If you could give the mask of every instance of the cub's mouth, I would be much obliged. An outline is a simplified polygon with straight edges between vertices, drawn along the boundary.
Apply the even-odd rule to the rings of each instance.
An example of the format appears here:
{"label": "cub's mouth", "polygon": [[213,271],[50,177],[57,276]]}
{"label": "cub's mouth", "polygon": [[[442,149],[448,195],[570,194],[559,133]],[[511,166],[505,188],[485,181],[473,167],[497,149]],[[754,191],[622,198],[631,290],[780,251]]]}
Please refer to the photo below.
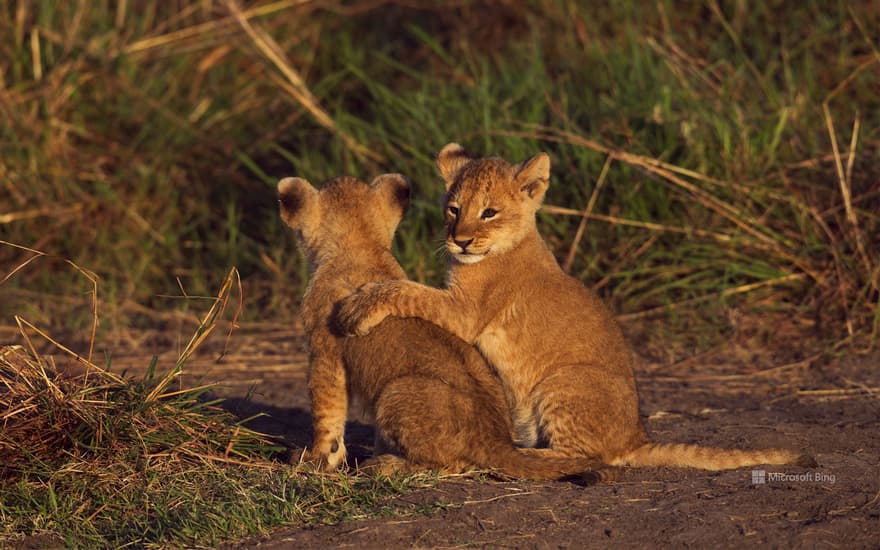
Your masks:
{"label": "cub's mouth", "polygon": [[466,264],[473,264],[478,262],[484,259],[488,254],[488,252],[479,254],[465,252],[463,253],[453,253],[452,255],[455,260],[461,263]]}
{"label": "cub's mouth", "polygon": [[457,261],[463,264],[474,264],[484,259],[489,254],[491,247],[481,251],[471,250],[467,248],[463,248],[457,244],[451,243],[447,243],[447,248],[452,257]]}

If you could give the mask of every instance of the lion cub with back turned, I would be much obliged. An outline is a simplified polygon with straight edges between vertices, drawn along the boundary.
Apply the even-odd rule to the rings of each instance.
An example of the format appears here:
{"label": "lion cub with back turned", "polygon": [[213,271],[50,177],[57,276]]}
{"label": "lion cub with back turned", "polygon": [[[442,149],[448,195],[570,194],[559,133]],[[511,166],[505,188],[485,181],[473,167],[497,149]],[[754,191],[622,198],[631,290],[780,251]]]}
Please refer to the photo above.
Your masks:
{"label": "lion cub with back turned", "polygon": [[[534,449],[517,449],[512,441],[509,410],[498,378],[475,349],[432,324],[418,319],[388,319],[366,337],[344,338],[335,334],[331,322],[335,303],[366,283],[406,278],[404,272],[390,252],[392,237],[409,201],[409,184],[403,176],[392,174],[379,176],[369,185],[351,177],[337,177],[318,190],[302,178],[285,178],[277,184],[281,217],[294,231],[313,269],[301,310],[310,345],[309,387],[314,421],[314,440],[308,458],[329,470],[343,463],[346,453],[343,436],[349,397],[357,397],[377,428],[377,447],[388,444],[405,457],[401,469],[434,468],[460,471],[469,467],[492,468],[515,478],[554,479],[589,470],[595,463],[589,459],[549,457]],[[393,459],[379,465],[395,465]]]}
{"label": "lion cub with back turned", "polygon": [[812,459],[784,449],[746,451],[717,449],[685,444],[661,444],[649,442],[639,417],[637,393],[631,363],[631,353],[614,318],[598,297],[576,280],[563,272],[539,234],[534,219],[548,186],[550,171],[549,157],[542,153],[516,165],[499,158],[471,159],[458,144],[449,144],[440,151],[436,162],[446,185],[446,246],[453,259],[446,289],[435,289],[404,280],[369,286],[343,303],[338,314],[341,325],[354,333],[364,334],[388,316],[422,318],[430,321],[477,346],[501,376],[510,403],[520,444],[531,446],[545,443],[556,455],[589,457],[608,465],[653,466],[677,466],[717,470],[761,464],[810,464]]}

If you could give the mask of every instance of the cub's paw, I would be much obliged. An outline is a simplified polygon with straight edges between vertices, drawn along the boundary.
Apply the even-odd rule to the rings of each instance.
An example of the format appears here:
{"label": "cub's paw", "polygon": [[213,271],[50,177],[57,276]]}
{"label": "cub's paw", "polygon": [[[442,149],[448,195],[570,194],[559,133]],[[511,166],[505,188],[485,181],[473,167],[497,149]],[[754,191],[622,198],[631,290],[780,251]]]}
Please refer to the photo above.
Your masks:
{"label": "cub's paw", "polygon": [[328,443],[319,442],[314,445],[305,452],[301,461],[310,464],[317,470],[326,472],[330,472],[336,470],[345,463],[347,452],[344,443],[340,440],[334,440]]}
{"label": "cub's paw", "polygon": [[396,474],[407,473],[414,473],[416,466],[408,461],[404,458],[394,454],[387,453],[373,456],[358,465],[358,471],[371,476],[382,476],[389,477]]}
{"label": "cub's paw", "polygon": [[380,300],[387,293],[387,289],[380,284],[371,283],[362,287],[355,293],[342,300],[338,306],[335,317],[336,324],[341,334],[348,336],[362,336],[367,334],[388,316],[381,306]]}

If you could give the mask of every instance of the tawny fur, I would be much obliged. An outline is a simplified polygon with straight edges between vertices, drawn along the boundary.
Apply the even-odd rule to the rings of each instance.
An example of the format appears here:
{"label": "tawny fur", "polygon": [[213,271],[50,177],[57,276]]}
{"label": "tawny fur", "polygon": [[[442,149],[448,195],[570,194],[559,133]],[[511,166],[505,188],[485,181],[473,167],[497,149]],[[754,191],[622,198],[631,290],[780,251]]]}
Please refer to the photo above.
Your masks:
{"label": "tawny fur", "polygon": [[314,269],[303,302],[301,314],[310,340],[309,388],[314,420],[314,440],[306,458],[328,471],[344,463],[346,453],[343,436],[349,401],[358,402],[377,428],[377,447],[389,447],[403,456],[384,455],[374,461],[380,471],[431,469],[458,471],[473,467],[493,469],[516,478],[553,479],[589,470],[596,463],[588,459],[557,456],[553,451],[515,448],[512,438],[510,416],[501,383],[477,350],[432,324],[416,319],[388,319],[366,337],[346,338],[335,335],[331,321],[335,304],[363,284],[405,278],[404,272],[390,252],[392,236],[408,204],[409,185],[403,176],[389,174],[377,177],[370,185],[351,177],[338,177],[317,190],[301,178],[286,178],[278,184],[281,218],[296,232],[299,243]]}
{"label": "tawny fur", "polygon": [[637,390],[631,365],[632,355],[610,311],[594,293],[563,272],[536,229],[535,216],[550,180],[550,157],[542,153],[516,165],[499,158],[472,159],[455,143],[443,147],[436,161],[446,185],[446,246],[452,257],[446,289],[435,289],[406,280],[369,286],[342,303],[339,313],[340,324],[353,333],[364,334],[388,316],[426,319],[478,347],[502,378],[511,409],[519,443],[526,446],[545,445],[563,455],[592,458],[608,465],[692,467],[715,470],[762,464],[808,464],[812,459],[784,449],[738,451],[679,444],[660,444],[649,442],[639,417]]}

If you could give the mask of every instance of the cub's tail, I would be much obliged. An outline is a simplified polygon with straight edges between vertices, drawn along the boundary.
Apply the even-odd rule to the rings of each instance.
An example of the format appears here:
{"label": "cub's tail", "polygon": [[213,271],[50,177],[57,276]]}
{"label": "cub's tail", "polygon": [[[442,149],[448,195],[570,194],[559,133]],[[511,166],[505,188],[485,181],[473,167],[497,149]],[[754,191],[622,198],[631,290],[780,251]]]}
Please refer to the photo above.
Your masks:
{"label": "cub's tail", "polygon": [[563,456],[549,449],[516,448],[510,447],[496,452],[479,466],[494,469],[507,476],[519,479],[544,480],[566,480],[578,482],[582,484],[593,484],[610,478],[610,474],[606,472],[609,467],[598,460],[592,458]]}
{"label": "cub's tail", "polygon": [[774,465],[790,464],[805,467],[813,467],[817,465],[813,457],[783,449],[741,450],[714,448],[690,444],[670,443],[647,443],[609,462],[614,466],[657,466],[686,467],[710,470],[719,470],[732,469],[763,464]]}

